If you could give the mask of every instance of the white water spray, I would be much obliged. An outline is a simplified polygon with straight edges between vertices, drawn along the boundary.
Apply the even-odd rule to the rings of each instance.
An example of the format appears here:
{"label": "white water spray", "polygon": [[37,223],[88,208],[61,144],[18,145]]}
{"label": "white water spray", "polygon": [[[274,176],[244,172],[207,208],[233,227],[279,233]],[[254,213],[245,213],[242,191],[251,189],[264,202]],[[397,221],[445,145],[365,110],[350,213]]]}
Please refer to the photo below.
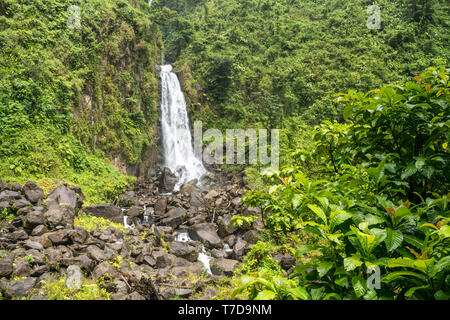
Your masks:
{"label": "white water spray", "polygon": [[174,190],[178,191],[182,184],[194,179],[200,179],[203,174],[207,172],[200,160],[195,157],[192,144],[192,140],[185,100],[178,78],[172,71],[172,65],[162,65],[160,73],[162,90],[161,99],[161,121],[162,137],[164,157],[164,166],[168,168],[177,176],[178,180]]}

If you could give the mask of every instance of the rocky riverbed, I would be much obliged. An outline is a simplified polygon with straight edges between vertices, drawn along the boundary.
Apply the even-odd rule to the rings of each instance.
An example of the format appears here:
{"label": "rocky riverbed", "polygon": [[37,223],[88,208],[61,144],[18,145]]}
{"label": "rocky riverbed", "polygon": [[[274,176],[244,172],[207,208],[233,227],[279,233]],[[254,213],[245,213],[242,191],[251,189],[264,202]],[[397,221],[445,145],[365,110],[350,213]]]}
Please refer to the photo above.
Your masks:
{"label": "rocky riverbed", "polygon": [[[5,208],[14,213],[15,218],[1,221],[0,242],[0,293],[8,299],[19,299],[25,297],[32,299],[46,299],[45,292],[41,289],[43,282],[51,278],[66,276],[66,285],[72,288],[79,286],[83,279],[108,279],[101,284],[115,300],[170,299],[175,297],[209,299],[217,295],[213,285],[222,277],[230,277],[242,262],[243,257],[258,240],[257,230],[263,226],[257,220],[252,229],[234,227],[229,223],[233,214],[254,215],[258,210],[254,208],[246,208],[241,202],[241,198],[249,187],[242,175],[217,171],[203,177],[200,185],[196,180],[183,185],[178,193],[161,195],[157,190],[170,190],[171,179],[169,175],[140,182],[134,191],[127,191],[115,203],[90,206],[82,206],[85,201],[81,188],[69,187],[63,183],[47,195],[33,182],[27,182],[24,186],[0,182],[0,213]],[[134,226],[123,231],[113,227],[88,231],[74,225],[74,218],[82,212],[118,223]]]}

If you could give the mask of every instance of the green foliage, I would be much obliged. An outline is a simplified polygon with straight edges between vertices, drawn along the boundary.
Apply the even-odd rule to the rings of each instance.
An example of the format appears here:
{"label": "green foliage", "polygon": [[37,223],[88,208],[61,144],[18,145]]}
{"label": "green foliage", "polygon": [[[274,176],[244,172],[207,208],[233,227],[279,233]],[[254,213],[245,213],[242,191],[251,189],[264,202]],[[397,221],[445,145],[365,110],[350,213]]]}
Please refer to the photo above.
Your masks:
{"label": "green foliage", "polygon": [[42,285],[43,292],[48,300],[110,300],[110,294],[104,288],[100,288],[98,284],[94,280],[90,280],[82,279],[81,289],[70,289],[65,285],[66,279],[65,275],[57,279],[52,278],[48,280],[43,282],[43,287]]}
{"label": "green foliage", "polygon": [[4,208],[1,213],[0,216],[0,220],[10,221],[11,220],[15,218],[15,215],[12,213],[6,208]]}
{"label": "green foliage", "polygon": [[324,120],[341,119],[339,107],[333,101],[335,93],[344,90],[369,90],[382,84],[406,80],[440,59],[449,61],[448,4],[441,1],[395,1],[381,0],[373,3],[381,8],[381,29],[371,30],[366,26],[370,15],[367,11],[368,6],[373,4],[362,0],[343,1],[257,0],[240,1],[230,0],[176,1],[160,1],[174,11],[168,11],[163,31],[166,57],[176,64],[184,85],[193,118],[205,121],[205,126],[217,128],[249,127],[261,122],[267,128],[288,126],[292,117],[300,117],[310,123],[317,124]]}
{"label": "green foliage", "polygon": [[[415,79],[418,84],[409,82],[401,86],[387,87],[367,93],[351,92],[340,99],[350,103],[351,109],[345,108],[345,117],[352,116],[354,121],[348,124],[326,121],[315,129],[314,142],[310,149],[297,150],[292,153],[293,163],[267,175],[267,180],[273,182],[267,192],[251,191],[243,199],[247,205],[261,207],[266,219],[268,229],[275,235],[303,231],[310,233],[316,240],[297,249],[296,257],[300,259],[312,250],[321,252],[308,262],[297,266],[289,280],[279,275],[264,276],[265,269],[258,270],[263,274],[246,275],[239,290],[249,289],[251,300],[262,296],[268,299],[294,299],[289,293],[294,287],[300,299],[448,299],[450,262],[448,246],[450,239],[448,205],[450,194],[445,194],[449,186],[445,172],[449,171],[448,152],[445,146],[448,142],[448,74],[444,69],[431,68]],[[374,268],[380,270],[382,284],[380,288],[370,286],[369,276]],[[412,163],[417,163],[420,156],[423,160],[418,169],[406,178],[405,170]],[[421,174],[428,165],[434,170],[432,175]],[[418,152],[414,147],[418,139],[422,142]],[[437,153],[441,160],[433,163]]]}
{"label": "green foliage", "polygon": [[[154,63],[159,55],[161,44],[156,23],[161,14],[160,10],[151,7],[144,1],[130,3],[119,0],[71,1],[66,0],[44,1],[5,0],[0,2],[0,123],[0,176],[16,181],[26,177],[34,180],[43,176],[57,179],[82,180],[90,190],[107,188],[104,194],[92,195],[93,201],[105,201],[116,193],[114,189],[121,189],[127,179],[109,165],[106,160],[115,158],[123,164],[136,164],[140,162],[145,150],[155,145],[153,140],[157,111],[157,76]],[[66,11],[70,5],[79,5],[81,9],[81,29],[69,29],[67,23],[70,13]],[[93,176],[95,183],[88,182]]]}
{"label": "green foliage", "polygon": [[97,229],[106,229],[110,227],[117,229],[115,230],[125,231],[123,224],[115,223],[109,220],[99,217],[92,216],[83,212],[79,212],[74,220],[74,227],[81,227],[88,231],[91,231]]}

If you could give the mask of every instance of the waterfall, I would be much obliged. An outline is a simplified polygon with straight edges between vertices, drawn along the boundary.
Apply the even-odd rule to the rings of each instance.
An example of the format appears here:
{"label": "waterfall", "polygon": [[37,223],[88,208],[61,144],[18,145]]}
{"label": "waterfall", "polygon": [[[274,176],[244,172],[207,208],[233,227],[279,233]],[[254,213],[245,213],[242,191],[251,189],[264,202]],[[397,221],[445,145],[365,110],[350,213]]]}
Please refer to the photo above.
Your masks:
{"label": "waterfall", "polygon": [[191,131],[190,131],[188,115],[186,109],[186,103],[177,76],[172,71],[172,65],[162,65],[160,74],[162,90],[161,99],[161,124],[164,161],[164,166],[168,168],[177,176],[178,180],[174,190],[179,190],[182,184],[194,179],[199,179],[206,171],[201,161],[195,157],[193,149]]}

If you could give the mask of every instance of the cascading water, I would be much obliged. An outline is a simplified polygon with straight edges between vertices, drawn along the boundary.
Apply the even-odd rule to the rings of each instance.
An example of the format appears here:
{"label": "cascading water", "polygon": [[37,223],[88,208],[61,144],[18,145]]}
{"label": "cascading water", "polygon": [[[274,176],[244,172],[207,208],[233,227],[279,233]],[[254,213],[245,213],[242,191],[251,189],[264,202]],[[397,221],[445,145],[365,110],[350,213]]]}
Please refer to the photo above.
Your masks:
{"label": "cascading water", "polygon": [[172,73],[172,65],[162,65],[160,73],[162,90],[161,101],[161,122],[162,138],[164,157],[164,166],[168,168],[177,176],[178,180],[174,190],[178,191],[182,184],[194,179],[199,179],[203,174],[207,172],[202,163],[194,154],[188,116],[186,109],[185,99],[176,74]]}

